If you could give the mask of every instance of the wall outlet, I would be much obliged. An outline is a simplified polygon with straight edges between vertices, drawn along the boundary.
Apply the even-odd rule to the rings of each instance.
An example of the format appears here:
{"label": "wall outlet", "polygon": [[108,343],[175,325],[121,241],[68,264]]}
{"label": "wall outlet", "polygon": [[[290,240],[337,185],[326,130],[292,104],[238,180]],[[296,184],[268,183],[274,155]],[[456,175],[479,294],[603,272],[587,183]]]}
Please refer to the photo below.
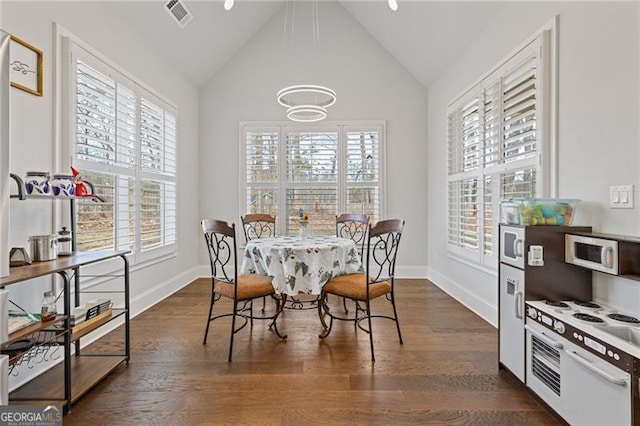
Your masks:
{"label": "wall outlet", "polygon": [[634,190],[633,185],[624,185],[620,186],[610,186],[610,208],[622,208],[629,209],[634,208]]}

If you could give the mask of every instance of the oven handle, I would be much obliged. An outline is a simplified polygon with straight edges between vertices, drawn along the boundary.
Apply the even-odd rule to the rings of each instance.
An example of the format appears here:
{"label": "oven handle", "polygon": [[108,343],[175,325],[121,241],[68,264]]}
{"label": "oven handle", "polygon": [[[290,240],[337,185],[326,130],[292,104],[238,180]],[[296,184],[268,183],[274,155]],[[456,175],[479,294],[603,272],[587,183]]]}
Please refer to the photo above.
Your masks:
{"label": "oven handle", "polygon": [[539,331],[533,328],[526,324],[524,325],[525,329],[536,335],[538,338],[542,340],[549,345],[557,349],[562,349],[563,347],[563,343],[555,341],[548,336],[542,331]]}
{"label": "oven handle", "polygon": [[566,354],[575,361],[583,366],[607,380],[617,385],[626,386],[627,382],[624,378],[619,378],[615,377],[595,366],[587,360],[574,351],[566,350]]}

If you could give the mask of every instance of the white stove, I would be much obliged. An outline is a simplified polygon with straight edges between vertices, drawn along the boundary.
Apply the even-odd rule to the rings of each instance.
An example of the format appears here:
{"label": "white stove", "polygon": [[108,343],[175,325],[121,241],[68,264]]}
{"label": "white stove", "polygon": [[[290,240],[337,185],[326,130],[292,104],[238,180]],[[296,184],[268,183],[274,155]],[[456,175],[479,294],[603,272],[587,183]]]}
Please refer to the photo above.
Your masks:
{"label": "white stove", "polygon": [[[623,358],[622,352],[636,358],[640,358],[640,319],[632,314],[622,312],[597,302],[563,301],[528,301],[526,309],[527,320],[535,320],[568,340],[597,354],[608,361],[618,361]],[[630,363],[618,366],[626,371],[631,371]],[[566,332],[567,327],[576,328],[570,333]]]}
{"label": "white stove", "polygon": [[630,425],[632,417],[632,380],[635,359],[640,358],[640,319],[595,302],[563,301],[527,301],[526,306],[526,336],[527,358],[526,363],[527,385],[566,420],[571,424],[593,424]]}

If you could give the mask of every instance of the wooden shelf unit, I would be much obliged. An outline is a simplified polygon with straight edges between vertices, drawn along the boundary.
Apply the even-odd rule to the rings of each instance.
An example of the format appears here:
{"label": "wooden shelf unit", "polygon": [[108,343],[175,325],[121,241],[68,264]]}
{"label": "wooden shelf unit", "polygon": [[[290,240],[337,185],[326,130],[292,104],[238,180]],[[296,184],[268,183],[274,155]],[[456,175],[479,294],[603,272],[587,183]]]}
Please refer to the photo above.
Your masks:
{"label": "wooden shelf unit", "polygon": [[[30,265],[11,267],[8,276],[0,278],[0,288],[21,283],[35,278],[58,275],[63,280],[64,309],[63,314],[50,321],[30,325],[9,335],[9,342],[20,340],[48,330],[57,332],[55,344],[62,344],[64,353],[63,362],[52,367],[35,378],[9,394],[9,402],[23,404],[27,401],[36,401],[48,405],[62,405],[64,414],[69,412],[72,404],[123,362],[128,363],[130,358],[130,293],[129,286],[130,274],[128,258],[129,250],[101,250],[82,252],[77,251],[75,238],[76,232],[75,203],[76,199],[88,197],[97,202],[104,200],[95,193],[93,185],[89,182],[84,182],[89,191],[85,197],[75,197],[43,196],[26,194],[24,182],[18,175],[10,174],[17,187],[17,193],[9,196],[18,199],[62,200],[70,203],[70,221],[72,236],[72,255],[59,257],[51,261],[35,262]],[[82,292],[80,286],[80,269],[85,266],[118,258],[123,261],[122,290],[117,291],[124,295],[124,309],[112,309],[111,315],[103,317],[73,331],[70,318],[72,310],[71,292],[72,280],[75,298],[72,306],[79,306]],[[124,351],[118,354],[90,355],[82,355],[81,338],[110,322],[124,315]],[[75,353],[71,355],[71,345],[74,345]],[[21,355],[26,356],[28,350]],[[19,360],[19,354],[14,359]]]}
{"label": "wooden shelf unit", "polygon": [[[128,357],[123,355],[91,355],[72,356],[70,366],[70,374],[73,378],[71,385],[69,405],[74,403],[123,363],[128,362]],[[25,403],[33,400],[34,395],[38,395],[38,401],[57,401],[60,405],[60,397],[65,391],[62,378],[65,374],[65,365],[61,363],[53,367],[26,384],[11,393],[12,402]]]}
{"label": "wooden shelf unit", "polygon": [[[50,321],[32,324],[11,334],[9,338],[9,343],[45,330],[50,330],[57,324],[62,324],[62,329],[58,329],[64,351],[64,361],[54,366],[24,385],[10,393],[9,398],[10,403],[24,403],[24,401],[61,402],[65,413],[69,411],[73,403],[123,362],[128,362],[130,357],[129,264],[126,256],[130,251],[101,250],[89,252],[79,252],[50,261],[38,262],[28,265],[10,268],[10,276],[0,278],[0,287],[15,285],[32,279],[49,275],[59,275],[63,281],[64,305],[64,314]],[[117,258],[123,260],[123,288],[125,309],[112,309],[110,315],[102,317],[73,334],[70,323],[71,301],[71,276],[68,271],[73,271],[75,297],[75,306],[79,305],[81,292],[79,282],[80,267]],[[124,352],[119,354],[95,355],[83,355],[80,346],[80,339],[113,320],[124,315]],[[75,344],[75,355],[71,354],[71,344]]]}
{"label": "wooden shelf unit", "polygon": [[[95,193],[95,187],[89,182],[83,181],[89,193],[82,197],[27,194],[24,182],[17,174],[9,174],[16,185],[16,193],[10,194],[10,198],[15,199],[61,200],[70,203],[70,226],[72,234],[72,255],[59,257],[51,261],[35,262],[30,265],[11,267],[8,276],[0,278],[0,288],[21,283],[35,278],[58,275],[63,280],[64,310],[63,314],[50,321],[32,324],[9,335],[9,343],[33,336],[43,331],[51,331],[55,333],[55,345],[63,345],[64,361],[52,367],[19,388],[10,393],[9,398],[10,403],[23,404],[37,400],[44,405],[62,406],[64,414],[69,411],[73,403],[118,366],[124,362],[128,363],[130,358],[130,271],[127,256],[130,250],[101,250],[82,252],[77,251],[75,238],[76,234],[75,201],[81,198],[89,198],[97,202],[105,201]],[[124,295],[124,309],[112,309],[111,315],[103,317],[73,331],[70,318],[72,305],[71,297],[72,281],[75,298],[72,306],[79,306],[82,292],[80,286],[80,269],[85,266],[118,258],[123,261],[122,290],[115,291]],[[124,315],[124,351],[118,354],[90,355],[82,355],[81,338]],[[75,353],[71,355],[71,345],[74,345]],[[15,355],[16,361],[20,355]]]}

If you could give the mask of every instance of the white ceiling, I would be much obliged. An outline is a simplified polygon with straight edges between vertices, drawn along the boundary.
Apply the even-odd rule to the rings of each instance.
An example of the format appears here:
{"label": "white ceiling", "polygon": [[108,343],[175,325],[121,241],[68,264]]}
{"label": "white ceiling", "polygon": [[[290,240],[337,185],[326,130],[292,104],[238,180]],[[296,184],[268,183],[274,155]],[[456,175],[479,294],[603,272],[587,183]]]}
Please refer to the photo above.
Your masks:
{"label": "white ceiling", "polygon": [[[250,40],[253,35],[286,5],[286,1],[276,0],[236,0],[234,8],[227,13],[223,7],[223,0],[182,0],[194,17],[182,30],[165,10],[163,0],[110,2],[109,7],[118,16],[130,25],[148,45],[185,76],[195,87],[202,87],[240,49]],[[386,0],[338,1],[338,3],[356,20],[401,64],[419,81],[427,88],[467,45],[487,26],[506,3],[502,1],[456,1],[398,0],[399,10],[394,13],[386,6]],[[331,26],[319,16],[320,25],[323,29]]]}

